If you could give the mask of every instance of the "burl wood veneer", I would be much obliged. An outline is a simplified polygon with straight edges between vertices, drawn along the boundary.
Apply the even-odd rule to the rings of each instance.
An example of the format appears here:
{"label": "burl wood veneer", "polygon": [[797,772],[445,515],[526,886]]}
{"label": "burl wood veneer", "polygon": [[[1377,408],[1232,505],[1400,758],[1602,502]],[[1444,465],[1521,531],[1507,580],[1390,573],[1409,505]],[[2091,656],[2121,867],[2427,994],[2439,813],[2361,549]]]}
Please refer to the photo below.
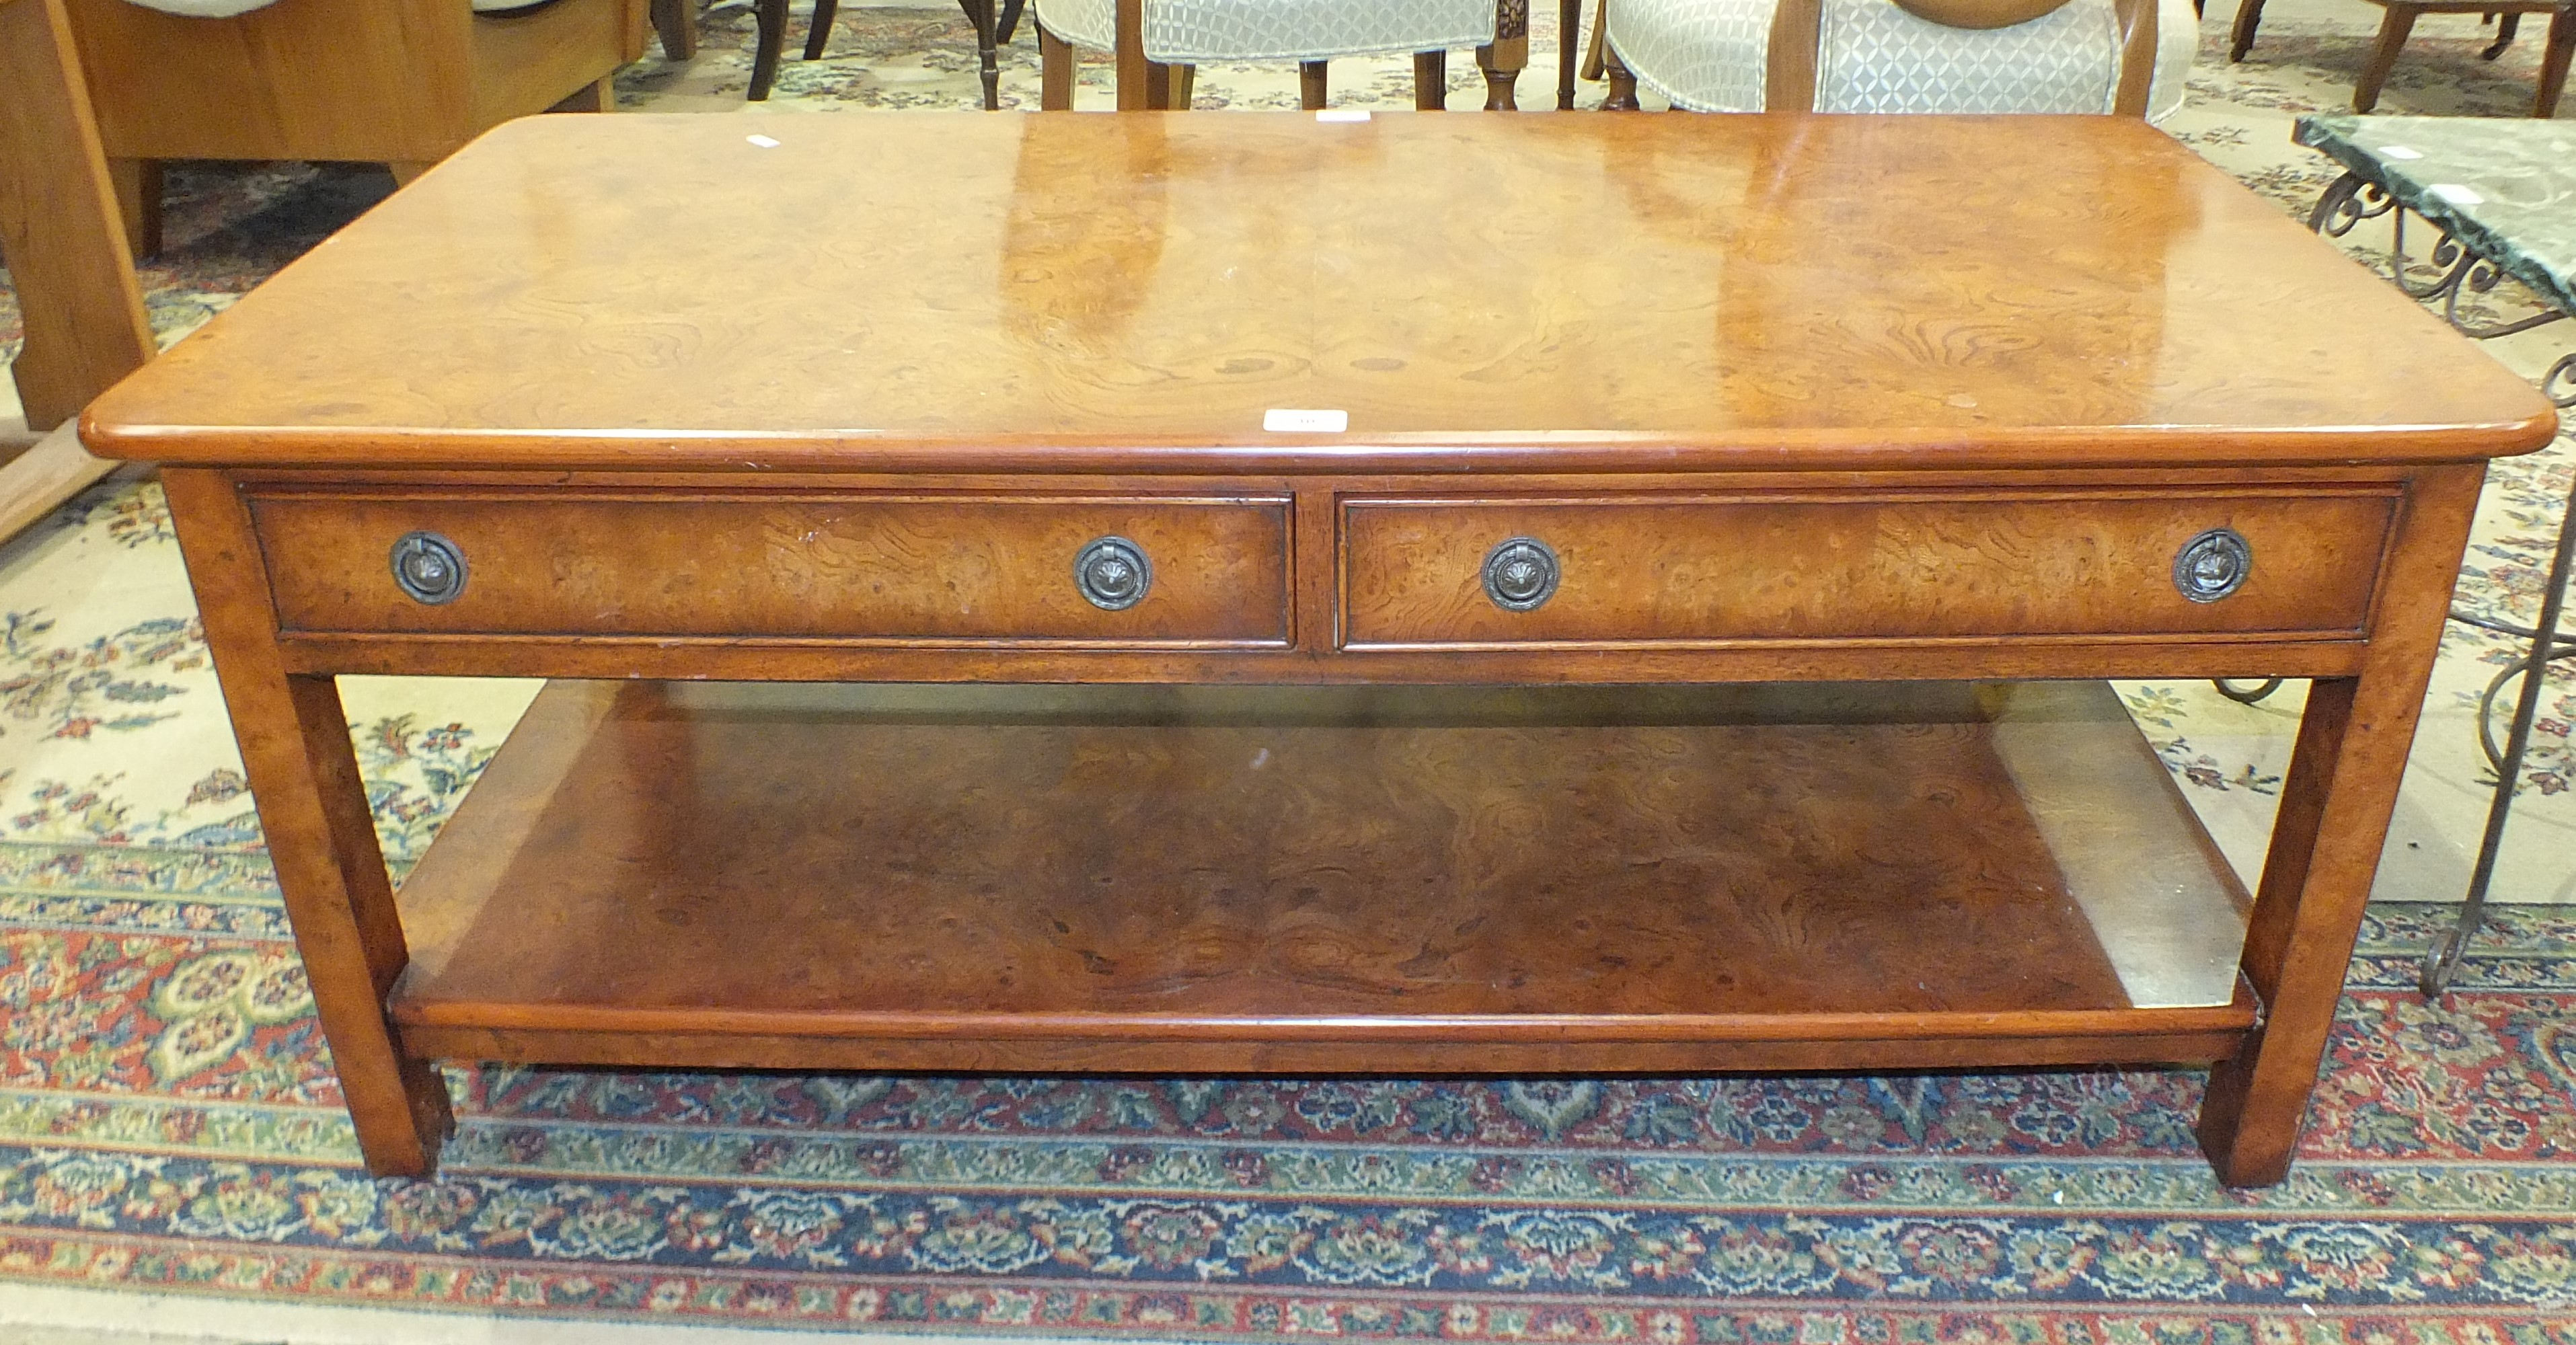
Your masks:
{"label": "burl wood veneer", "polygon": [[[800,121],[762,147],[724,118],[553,119],[507,126],[386,203],[98,402],[84,432],[102,453],[159,459],[292,920],[370,1167],[424,1172],[451,1122],[432,1058],[863,1069],[1585,1072],[2215,1061],[2201,1134],[2223,1181],[2263,1185],[2287,1171],[2385,829],[2486,458],[2546,443],[2555,424],[2536,392],[2172,141],[2126,118],[920,117]],[[376,848],[332,677],[355,672],[594,678],[549,689],[396,899]],[[2315,678],[2267,864],[2249,898],[2107,694],[2063,679],[2215,675]]]}

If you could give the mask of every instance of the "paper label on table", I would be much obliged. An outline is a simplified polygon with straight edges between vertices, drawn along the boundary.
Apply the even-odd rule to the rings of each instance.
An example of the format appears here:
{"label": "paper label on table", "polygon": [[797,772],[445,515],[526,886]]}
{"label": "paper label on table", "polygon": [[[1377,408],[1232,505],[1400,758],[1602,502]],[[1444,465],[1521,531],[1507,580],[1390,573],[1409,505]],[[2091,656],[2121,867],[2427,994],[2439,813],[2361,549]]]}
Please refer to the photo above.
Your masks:
{"label": "paper label on table", "polygon": [[2449,203],[2462,206],[2474,206],[2484,203],[2484,198],[2478,193],[2465,185],[2446,183],[2436,183],[2428,186],[2427,192]]}
{"label": "paper label on table", "polygon": [[2403,161],[2421,159],[2423,156],[2422,152],[2402,145],[2389,145],[2378,147],[2376,152],[2384,158]]}
{"label": "paper label on table", "polygon": [[1284,433],[1342,433],[1348,429],[1348,413],[1340,410],[1300,409],[1271,409],[1266,412],[1263,427],[1266,431]]}
{"label": "paper label on table", "polygon": [[1366,122],[1372,119],[1369,109],[1324,109],[1315,113],[1317,122],[1336,123],[1349,123]]}
{"label": "paper label on table", "polygon": [[766,148],[774,148],[779,146],[782,142],[762,134],[753,134],[746,137],[747,142],[757,147]]}

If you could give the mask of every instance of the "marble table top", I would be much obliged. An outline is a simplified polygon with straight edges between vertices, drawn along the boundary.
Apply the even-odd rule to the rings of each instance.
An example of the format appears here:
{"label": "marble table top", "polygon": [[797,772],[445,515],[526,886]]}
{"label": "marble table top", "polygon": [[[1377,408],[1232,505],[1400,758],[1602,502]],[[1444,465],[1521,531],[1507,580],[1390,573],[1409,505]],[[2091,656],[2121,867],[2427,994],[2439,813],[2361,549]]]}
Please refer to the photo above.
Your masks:
{"label": "marble table top", "polygon": [[2405,207],[2448,230],[2453,237],[2565,311],[2576,313],[2576,125],[2528,119],[2341,115],[2306,115],[2296,123],[2296,142],[2318,149],[2391,193]]}

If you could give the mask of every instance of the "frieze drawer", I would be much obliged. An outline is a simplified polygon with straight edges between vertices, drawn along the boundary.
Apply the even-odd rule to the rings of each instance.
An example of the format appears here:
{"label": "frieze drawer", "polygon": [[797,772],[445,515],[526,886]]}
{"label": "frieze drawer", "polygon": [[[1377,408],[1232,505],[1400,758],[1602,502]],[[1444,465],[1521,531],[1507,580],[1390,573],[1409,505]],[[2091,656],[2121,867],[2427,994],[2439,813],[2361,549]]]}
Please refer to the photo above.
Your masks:
{"label": "frieze drawer", "polygon": [[1013,642],[1106,646],[1282,646],[1290,641],[1288,499],[830,494],[674,494],[493,491],[446,494],[255,492],[248,500],[285,632],[796,638],[900,643]]}
{"label": "frieze drawer", "polygon": [[2098,491],[1498,500],[1346,499],[1342,506],[1343,647],[1636,644],[2212,635],[2351,637],[2363,632],[2398,500],[2394,487],[2337,490],[2122,493]]}

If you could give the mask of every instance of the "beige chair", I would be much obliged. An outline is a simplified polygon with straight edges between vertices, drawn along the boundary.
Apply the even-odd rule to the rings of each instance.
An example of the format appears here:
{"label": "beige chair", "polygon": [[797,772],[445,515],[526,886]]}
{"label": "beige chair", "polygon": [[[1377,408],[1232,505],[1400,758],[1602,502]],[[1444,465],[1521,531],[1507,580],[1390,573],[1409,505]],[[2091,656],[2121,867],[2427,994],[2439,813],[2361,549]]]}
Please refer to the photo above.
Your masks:
{"label": "beige chair", "polygon": [[2118,113],[2160,116],[2179,106],[2196,36],[2196,15],[2188,0],[1609,0],[1603,25],[1610,54],[1611,106],[1634,107],[1641,82],[1681,108],[1704,111],[1810,110],[1837,112],[2036,113]]}
{"label": "beige chair", "polygon": [[1193,67],[1205,61],[1292,60],[1300,63],[1302,106],[1321,109],[1327,96],[1326,63],[1337,56],[1413,52],[1417,109],[1445,107],[1446,52],[1455,47],[1490,47],[1497,38],[1496,0],[1034,0],[1042,58],[1042,108],[1064,111],[1073,103],[1073,46],[1114,53],[1118,63],[1118,106],[1122,109],[1187,108]]}
{"label": "beige chair", "polygon": [[481,15],[472,0],[276,0],[228,17],[191,17],[123,0],[65,0],[105,153],[114,168],[138,255],[157,250],[158,163],[168,159],[385,161],[405,181],[501,121],[554,108],[603,111],[614,105],[609,77],[643,51],[647,0],[554,0]]}

